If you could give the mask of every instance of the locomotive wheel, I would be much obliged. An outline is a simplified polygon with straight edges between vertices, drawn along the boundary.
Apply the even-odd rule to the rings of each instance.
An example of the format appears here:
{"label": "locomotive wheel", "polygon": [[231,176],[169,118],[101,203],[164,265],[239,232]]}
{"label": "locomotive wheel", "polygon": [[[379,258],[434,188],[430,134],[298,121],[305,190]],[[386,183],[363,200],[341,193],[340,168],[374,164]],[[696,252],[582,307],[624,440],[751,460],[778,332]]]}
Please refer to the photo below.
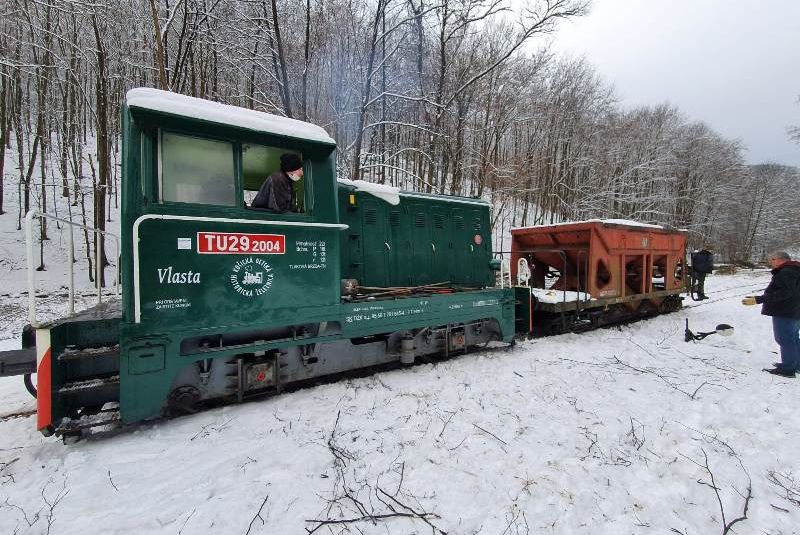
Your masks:
{"label": "locomotive wheel", "polygon": [[168,401],[168,406],[171,412],[178,414],[193,414],[198,412],[198,406],[201,396],[200,392],[196,387],[189,385],[184,385],[175,389],[169,394]]}
{"label": "locomotive wheel", "polygon": [[23,378],[26,389],[31,394],[33,398],[37,398],[37,389],[32,380],[32,374],[25,374]]}
{"label": "locomotive wheel", "polygon": [[82,439],[83,435],[83,430],[75,430],[73,431],[65,432],[62,436],[62,441],[64,445],[70,445],[74,444],[78,442]]}

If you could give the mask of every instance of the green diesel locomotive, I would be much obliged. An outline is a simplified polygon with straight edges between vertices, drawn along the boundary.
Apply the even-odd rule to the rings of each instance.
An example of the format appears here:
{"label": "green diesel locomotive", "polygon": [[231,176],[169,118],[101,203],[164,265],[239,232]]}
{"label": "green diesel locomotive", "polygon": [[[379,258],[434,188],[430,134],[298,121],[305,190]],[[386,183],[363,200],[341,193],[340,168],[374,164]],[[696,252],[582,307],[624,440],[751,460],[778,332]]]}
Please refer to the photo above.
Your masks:
{"label": "green diesel locomotive", "polygon": [[[290,383],[391,362],[412,363],[417,356],[451,354],[494,340],[512,342],[514,335],[514,289],[494,287],[497,264],[491,259],[490,205],[477,199],[418,194],[363,182],[336,181],[335,144],[322,128],[307,123],[157,90],[141,88],[129,91],[123,110],[121,205],[121,299],[36,328],[26,334],[22,352],[35,352],[38,389],[38,429],[46,435],[76,436],[87,427],[107,423],[109,414],[127,424],[161,415],[166,411],[193,411],[209,400],[242,400],[254,395],[275,392]],[[293,211],[284,214],[248,206],[254,194],[287,151],[302,157],[304,178],[294,185]]]}

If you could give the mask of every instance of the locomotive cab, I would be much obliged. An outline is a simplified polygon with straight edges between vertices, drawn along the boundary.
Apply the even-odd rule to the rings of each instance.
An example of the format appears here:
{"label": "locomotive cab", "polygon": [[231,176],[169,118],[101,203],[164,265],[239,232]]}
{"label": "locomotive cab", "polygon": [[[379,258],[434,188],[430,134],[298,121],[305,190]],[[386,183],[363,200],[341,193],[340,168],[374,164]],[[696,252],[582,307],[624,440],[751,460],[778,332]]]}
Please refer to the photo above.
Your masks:
{"label": "locomotive cab", "polygon": [[[122,217],[123,239],[122,250],[134,253],[122,272],[134,281],[125,291],[124,321],[135,324],[167,320],[199,326],[245,324],[271,310],[338,303],[338,264],[328,260],[328,254],[338,248],[340,226],[335,193],[334,143],[321,128],[298,121],[223,105],[150,89],[135,89],[129,93],[125,113],[127,135]],[[250,207],[255,193],[269,174],[279,169],[279,157],[286,152],[303,157],[304,178],[293,185],[292,212],[282,213]],[[166,304],[177,304],[181,310],[173,318]],[[233,285],[236,293],[230,294],[226,285]]]}
{"label": "locomotive cab", "polygon": [[[137,419],[157,412],[158,397],[173,395],[171,401],[183,406],[217,395],[241,394],[251,364],[269,362],[268,344],[322,336],[337,332],[340,270],[335,257],[344,225],[339,224],[335,190],[335,144],[321,128],[298,121],[151,89],[136,89],[129,92],[124,114],[126,132],[122,221],[123,278],[133,282],[125,287],[121,329],[120,394],[123,419]],[[250,207],[253,196],[269,174],[279,169],[280,156],[289,152],[303,159],[304,178],[293,185],[292,212],[280,213]],[[261,365],[255,387],[271,388],[278,383],[277,369]],[[253,358],[257,352],[265,356],[264,362]],[[145,388],[155,395],[141,396]]]}

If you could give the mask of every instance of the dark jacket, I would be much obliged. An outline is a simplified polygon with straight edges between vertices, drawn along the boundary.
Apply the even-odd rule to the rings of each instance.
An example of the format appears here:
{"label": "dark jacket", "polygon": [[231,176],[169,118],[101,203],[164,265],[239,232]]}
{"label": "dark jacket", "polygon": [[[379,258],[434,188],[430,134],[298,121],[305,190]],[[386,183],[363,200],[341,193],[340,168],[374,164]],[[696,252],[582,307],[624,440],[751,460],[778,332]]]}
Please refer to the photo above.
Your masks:
{"label": "dark jacket", "polygon": [[775,316],[796,319],[800,319],[800,262],[794,261],[787,261],[777,268],[772,270],[772,278],[763,295],[756,297],[756,302],[762,305],[762,314],[769,316]]}
{"label": "dark jacket", "polygon": [[714,265],[713,264],[713,255],[710,251],[704,250],[694,252],[691,256],[693,271],[697,273],[712,273]]}
{"label": "dark jacket", "polygon": [[291,211],[292,203],[292,180],[283,171],[276,171],[269,176],[262,185],[252,203],[252,207],[257,208],[264,208],[272,210],[276,212],[283,213]]}

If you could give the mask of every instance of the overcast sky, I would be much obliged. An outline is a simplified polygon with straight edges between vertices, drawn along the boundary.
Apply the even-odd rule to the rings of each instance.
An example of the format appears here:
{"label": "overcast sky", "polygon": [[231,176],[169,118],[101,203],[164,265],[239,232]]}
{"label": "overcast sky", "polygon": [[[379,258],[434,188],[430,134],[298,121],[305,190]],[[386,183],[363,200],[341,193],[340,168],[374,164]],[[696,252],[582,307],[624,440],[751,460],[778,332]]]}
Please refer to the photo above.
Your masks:
{"label": "overcast sky", "polygon": [[776,162],[800,167],[800,145],[788,141],[786,127],[800,124],[800,0],[593,0],[590,15],[563,23],[554,37],[553,50],[571,55],[584,55],[605,79],[614,85],[623,107],[658,104],[667,101],[675,105],[692,120],[704,121],[725,137],[741,140],[749,150],[744,154],[749,163]]}

